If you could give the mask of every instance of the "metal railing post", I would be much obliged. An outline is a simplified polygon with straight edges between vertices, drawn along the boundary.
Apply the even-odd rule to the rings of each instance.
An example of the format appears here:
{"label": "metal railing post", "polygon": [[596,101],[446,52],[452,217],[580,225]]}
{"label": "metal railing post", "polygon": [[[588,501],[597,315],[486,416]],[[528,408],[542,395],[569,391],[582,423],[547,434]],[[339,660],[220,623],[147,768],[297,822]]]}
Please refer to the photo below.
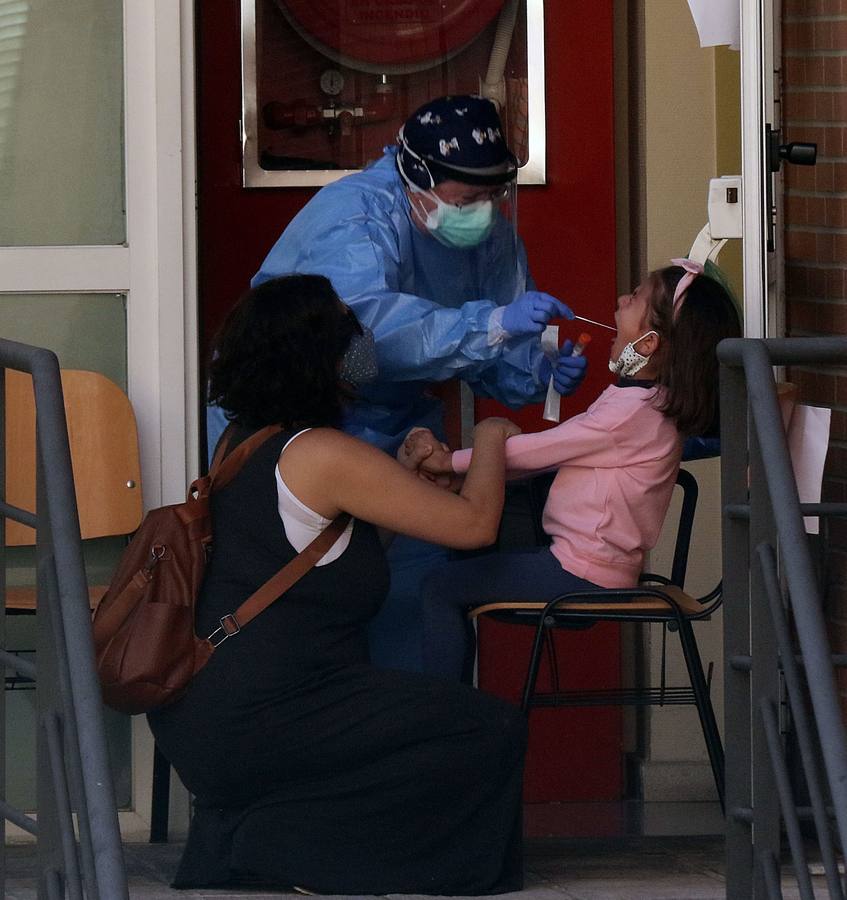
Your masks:
{"label": "metal railing post", "polygon": [[[828,772],[833,804],[836,810],[841,845],[847,848],[847,741],[839,703],[834,670],[830,656],[829,641],[822,612],[823,606],[815,575],[776,395],[765,383],[754,381],[749,388],[753,416],[762,441],[768,445],[768,463],[765,473],[779,539],[780,554],[794,614],[794,622],[804,659],[821,747]],[[763,342],[748,342],[742,350],[746,372],[755,368],[769,370],[774,363]],[[843,361],[847,363],[847,341],[843,341]]]}
{"label": "metal railing post", "polygon": [[726,782],[726,856],[728,899],[742,900],[752,895],[753,857],[749,822],[738,813],[752,807],[751,771],[752,767],[751,738],[750,673],[746,663],[750,655],[749,570],[749,519],[745,516],[727,514],[726,509],[748,507],[747,454],[748,430],[747,397],[743,372],[738,368],[723,367],[720,376],[722,501],[723,514],[722,535],[725,646],[724,719]]}
{"label": "metal railing post", "polygon": [[[839,846],[847,848],[847,734],[838,699],[834,668],[846,660],[831,653],[820,590],[810,550],[774,380],[773,366],[807,363],[847,365],[847,338],[769,340],[731,339],[720,344],[722,395],[722,436],[722,497],[724,516],[725,645],[727,673],[727,896],[734,899],[780,896],[779,879],[780,806],[791,838],[790,845],[801,894],[811,896],[805,853],[799,839],[799,818],[809,819],[808,810],[797,810],[785,768],[784,749],[776,718],[783,668],[788,685],[788,702],[798,724],[812,800],[812,816],[820,835],[830,896],[842,900],[843,891],[834,863],[834,849],[822,810],[824,789],[828,788]],[[778,578],[784,582],[801,665],[804,669],[814,725],[809,724],[793,664],[794,648],[787,652],[788,631],[773,591]],[[807,504],[805,512],[822,516],[847,516],[847,503]],[[744,605],[741,584],[748,581],[749,629],[742,640],[736,629],[745,627],[738,606]],[[817,764],[809,732],[813,726],[823,759],[821,778],[808,767]],[[761,548],[779,547],[779,572],[769,570]],[[745,445],[738,440],[741,415],[751,420]],[[745,502],[741,471],[749,463],[749,503]],[[752,852],[756,873],[753,883],[742,867]],[[740,674],[749,671],[750,693],[745,697]],[[753,736],[748,756],[744,737],[745,721]],[[739,823],[750,822],[746,847]],[[749,566],[753,547],[763,562]],[[750,772],[752,779],[748,808],[744,806]],[[749,654],[742,648],[748,639]]]}
{"label": "metal railing post", "polygon": [[[767,732],[762,726],[761,711],[763,707],[777,706],[779,701],[779,674],[776,641],[770,622],[768,604],[759,601],[765,594],[761,568],[751,564],[749,571],[750,609],[750,655],[752,662],[750,674],[751,745],[752,759],[757,760],[767,758],[769,747]],[[765,889],[763,860],[780,857],[780,815],[773,770],[770,766],[754,765],[752,773],[752,831],[755,868],[753,897],[763,896]],[[748,557],[750,550],[765,542],[775,543],[773,518],[765,477],[765,465],[756,429],[752,429],[749,437],[750,453],[749,479],[750,511]]]}

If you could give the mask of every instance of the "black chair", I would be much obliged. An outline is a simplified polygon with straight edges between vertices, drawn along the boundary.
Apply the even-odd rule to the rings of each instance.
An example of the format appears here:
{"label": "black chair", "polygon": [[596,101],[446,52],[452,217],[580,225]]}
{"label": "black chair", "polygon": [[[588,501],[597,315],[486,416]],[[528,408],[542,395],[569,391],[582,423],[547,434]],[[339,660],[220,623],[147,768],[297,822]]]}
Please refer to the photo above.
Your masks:
{"label": "black chair", "polygon": [[[599,589],[566,593],[548,602],[527,603],[507,602],[488,603],[471,610],[469,617],[489,616],[510,624],[533,625],[535,633],[522,696],[522,708],[527,715],[532,707],[628,705],[696,705],[719,799],[724,804],[724,752],[710,697],[710,680],[704,672],[692,624],[711,615],[722,603],[722,587],[720,583],[704,597],[695,598],[685,593],[684,584],[698,493],[697,481],[691,473],[681,469],[676,482],[683,492],[670,577],[646,573],[640,579],[641,587],[629,589]],[[551,632],[556,628],[590,627],[599,621],[659,623],[678,634],[689,677],[689,685],[682,687],[670,687],[665,682],[665,649],[663,641],[662,672],[659,686],[598,690],[565,691],[560,689]],[[546,646],[550,662],[553,690],[536,693],[536,682],[542,655]]]}

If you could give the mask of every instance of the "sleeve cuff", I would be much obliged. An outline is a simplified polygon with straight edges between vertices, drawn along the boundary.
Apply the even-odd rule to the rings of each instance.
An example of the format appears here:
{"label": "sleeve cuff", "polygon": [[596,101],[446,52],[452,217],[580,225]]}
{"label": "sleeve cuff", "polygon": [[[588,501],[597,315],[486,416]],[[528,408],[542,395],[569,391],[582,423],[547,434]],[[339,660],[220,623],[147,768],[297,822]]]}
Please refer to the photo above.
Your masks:
{"label": "sleeve cuff", "polygon": [[451,463],[454,473],[459,474],[466,474],[469,468],[472,454],[472,449],[462,449],[464,450],[453,451],[451,459]]}
{"label": "sleeve cuff", "polygon": [[505,310],[504,306],[498,306],[492,312],[488,324],[488,347],[495,346],[502,343],[509,337],[509,333],[502,327],[502,321]]}
{"label": "sleeve cuff", "polygon": [[[547,358],[543,352],[539,352],[533,360],[531,373],[534,381],[537,386],[546,390],[549,382],[551,371],[544,364]],[[543,368],[548,370],[542,374]]]}

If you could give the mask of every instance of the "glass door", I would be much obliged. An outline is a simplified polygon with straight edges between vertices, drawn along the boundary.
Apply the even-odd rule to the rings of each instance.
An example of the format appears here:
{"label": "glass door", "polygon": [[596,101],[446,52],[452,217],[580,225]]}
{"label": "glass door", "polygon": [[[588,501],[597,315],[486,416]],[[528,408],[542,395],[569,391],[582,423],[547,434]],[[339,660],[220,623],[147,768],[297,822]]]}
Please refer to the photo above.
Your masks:
{"label": "glass door", "polygon": [[[194,338],[193,269],[193,168],[191,120],[192,75],[183,73],[185,33],[192,35],[192,3],[183,0],[0,0],[0,263],[0,336],[53,349],[62,367],[96,370],[118,384],[131,398],[139,425],[145,507],[157,506],[183,497],[187,478],[196,471],[196,391]],[[18,686],[6,694],[7,798],[18,805],[33,805],[32,694]],[[130,809],[145,805],[138,786],[149,778],[132,772],[132,751],[149,745],[144,725],[114,714],[107,719],[120,807]],[[8,647],[26,652],[34,643],[33,616],[7,617]],[[8,582],[25,583],[33,578],[32,548],[24,547],[8,550]],[[87,565],[101,572],[112,567],[122,546],[105,543],[88,548]]]}

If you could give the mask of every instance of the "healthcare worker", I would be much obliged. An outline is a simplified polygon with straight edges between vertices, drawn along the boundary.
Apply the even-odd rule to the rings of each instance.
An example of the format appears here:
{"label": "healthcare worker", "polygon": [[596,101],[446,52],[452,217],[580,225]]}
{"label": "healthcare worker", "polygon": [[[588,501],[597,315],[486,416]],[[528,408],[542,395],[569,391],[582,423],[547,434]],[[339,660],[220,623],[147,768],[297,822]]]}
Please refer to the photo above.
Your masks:
{"label": "healthcare worker", "polygon": [[[399,132],[397,146],[387,148],[376,164],[322,188],[291,222],[266,257],[252,285],[286,273],[319,273],[329,278],[340,297],[374,335],[378,370],[376,380],[360,385],[344,429],[394,454],[411,427],[422,425],[443,436],[443,405],[426,390],[429,384],[460,377],[476,392],[515,408],[542,400],[551,377],[559,393],[570,394],[584,378],[585,357],[571,357],[569,343],[552,362],[541,353],[539,336],[550,318],[574,316],[565,303],[534,289],[516,227],[515,184],[518,162],[507,146],[495,104],[478,96],[452,96],[435,99],[413,112]],[[416,670],[421,666],[420,578],[447,555],[442,548],[398,536],[389,551],[392,579],[390,595],[370,632],[372,660],[378,665]],[[208,419],[209,446],[212,450],[226,423],[221,410],[210,407]]]}

